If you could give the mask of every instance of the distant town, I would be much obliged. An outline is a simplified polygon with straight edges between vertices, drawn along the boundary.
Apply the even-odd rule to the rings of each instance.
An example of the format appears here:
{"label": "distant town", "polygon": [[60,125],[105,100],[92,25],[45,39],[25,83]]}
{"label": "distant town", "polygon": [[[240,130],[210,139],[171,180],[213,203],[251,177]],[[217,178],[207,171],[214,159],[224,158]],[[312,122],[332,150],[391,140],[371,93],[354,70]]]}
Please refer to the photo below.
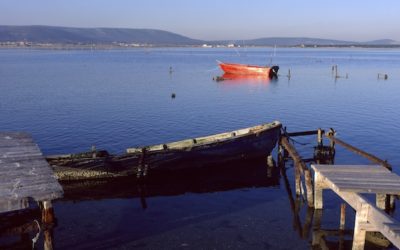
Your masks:
{"label": "distant town", "polygon": [[383,39],[363,42],[347,41],[317,38],[297,37],[272,37],[247,40],[231,40],[209,41],[194,39],[170,32],[161,30],[145,29],[92,28],[77,28],[46,26],[5,26],[0,25],[0,48],[37,48],[60,49],[76,48],[87,49],[128,48],[157,47],[188,47],[211,48],[228,48],[251,47],[292,47],[307,48],[330,47],[365,47],[396,48],[400,48],[400,42],[390,39]]}

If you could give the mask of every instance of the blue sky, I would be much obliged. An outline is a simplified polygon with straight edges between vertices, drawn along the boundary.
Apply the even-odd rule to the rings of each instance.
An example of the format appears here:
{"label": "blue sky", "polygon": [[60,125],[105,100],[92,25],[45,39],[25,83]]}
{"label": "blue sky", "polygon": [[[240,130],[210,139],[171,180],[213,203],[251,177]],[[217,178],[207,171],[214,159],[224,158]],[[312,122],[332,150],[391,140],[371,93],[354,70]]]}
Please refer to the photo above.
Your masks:
{"label": "blue sky", "polygon": [[400,41],[400,0],[333,0],[329,1],[323,0],[247,0],[102,0],[0,0],[0,25],[45,25],[79,27],[109,27],[162,29],[197,39],[215,40],[222,39],[247,39],[267,37],[289,37],[300,36],[360,41],[388,38]]}

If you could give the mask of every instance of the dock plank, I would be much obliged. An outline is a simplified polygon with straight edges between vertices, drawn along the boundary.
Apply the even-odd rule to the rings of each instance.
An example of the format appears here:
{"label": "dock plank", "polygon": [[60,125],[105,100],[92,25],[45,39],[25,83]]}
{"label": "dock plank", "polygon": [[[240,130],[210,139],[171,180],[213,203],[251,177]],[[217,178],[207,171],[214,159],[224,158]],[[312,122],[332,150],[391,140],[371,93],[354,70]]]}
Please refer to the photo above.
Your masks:
{"label": "dock plank", "polygon": [[0,132],[0,212],[3,212],[24,207],[25,201],[30,197],[37,201],[43,201],[56,199],[62,197],[63,191],[47,161],[44,158],[37,144],[35,144],[31,136],[27,133],[15,132]]}
{"label": "dock plank", "polygon": [[390,173],[390,170],[387,169],[380,165],[312,165],[313,170],[318,169],[318,171],[322,173],[331,172],[339,173],[342,172],[355,172],[353,173],[364,172],[375,173],[380,172],[385,173]]}

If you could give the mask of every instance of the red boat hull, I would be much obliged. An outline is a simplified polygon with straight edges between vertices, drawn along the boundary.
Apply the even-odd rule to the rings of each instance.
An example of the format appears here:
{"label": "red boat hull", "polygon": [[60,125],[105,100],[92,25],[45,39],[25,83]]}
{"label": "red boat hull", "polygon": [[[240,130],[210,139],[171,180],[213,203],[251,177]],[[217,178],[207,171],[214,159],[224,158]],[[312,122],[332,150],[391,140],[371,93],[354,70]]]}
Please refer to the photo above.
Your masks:
{"label": "red boat hull", "polygon": [[264,66],[248,65],[243,64],[225,63],[219,62],[220,67],[224,72],[228,74],[245,75],[264,75],[269,76],[271,68],[269,67]]}

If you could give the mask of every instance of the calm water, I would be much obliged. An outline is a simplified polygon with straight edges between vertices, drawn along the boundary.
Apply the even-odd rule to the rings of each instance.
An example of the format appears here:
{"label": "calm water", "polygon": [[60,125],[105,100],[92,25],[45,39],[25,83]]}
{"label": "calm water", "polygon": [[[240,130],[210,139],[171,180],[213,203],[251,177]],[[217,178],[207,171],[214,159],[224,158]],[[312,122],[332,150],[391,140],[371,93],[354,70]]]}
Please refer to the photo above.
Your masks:
{"label": "calm water", "polygon": [[[156,49],[80,51],[22,50],[0,50],[0,131],[22,130],[30,132],[45,154],[54,154],[86,151],[92,146],[120,154],[127,147],[160,143],[233,130],[279,119],[291,131],[335,128],[338,132],[338,137],[382,158],[388,160],[400,174],[398,150],[400,143],[400,50],[378,49],[236,49],[191,49]],[[283,179],[277,176],[277,182],[237,184],[227,188],[208,189],[211,184],[199,181],[197,188],[184,186],[174,193],[151,191],[142,202],[133,189],[128,196],[104,195],[97,199],[77,198],[58,201],[54,203],[58,224],[54,231],[54,245],[60,249],[95,248],[182,249],[310,249],[311,235],[300,237],[299,232],[293,225],[293,216]],[[255,64],[276,64],[280,66],[280,76],[277,81],[247,80],[213,81],[213,77],[221,75],[215,60]],[[328,193],[329,199],[322,226],[329,229],[338,229],[339,199]],[[363,159],[338,147],[336,163],[369,163]],[[311,157],[313,144],[299,147],[305,157]],[[335,80],[332,73],[332,65],[338,65],[339,75],[344,77]],[[388,80],[377,79],[378,73],[388,73]],[[306,210],[303,205],[299,215],[305,221]],[[169,182],[160,188],[165,191],[172,187]],[[288,172],[290,183],[292,175],[291,168]],[[353,226],[350,217],[347,228]],[[286,77],[290,69],[291,79]],[[177,98],[170,98],[173,92]],[[300,137],[301,142],[309,141]],[[143,208],[144,200],[147,208]]]}

